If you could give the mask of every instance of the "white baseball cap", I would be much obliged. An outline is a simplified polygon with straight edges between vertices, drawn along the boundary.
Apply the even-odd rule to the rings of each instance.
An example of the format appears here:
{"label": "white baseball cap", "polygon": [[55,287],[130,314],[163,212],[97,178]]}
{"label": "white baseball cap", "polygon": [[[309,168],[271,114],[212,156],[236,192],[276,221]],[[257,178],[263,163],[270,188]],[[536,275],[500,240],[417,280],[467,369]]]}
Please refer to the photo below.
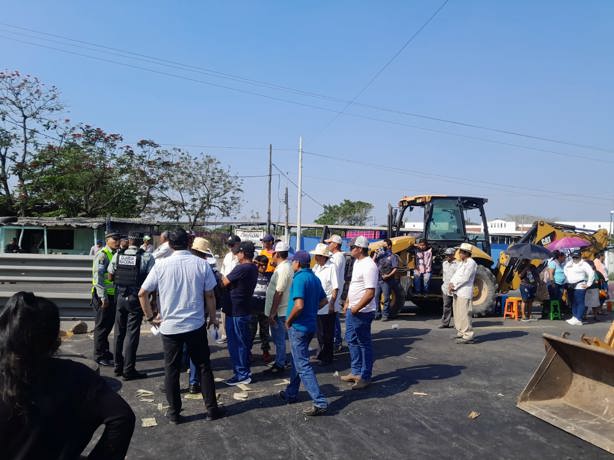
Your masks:
{"label": "white baseball cap", "polygon": [[273,252],[288,252],[290,248],[288,244],[284,242],[280,241],[275,246]]}
{"label": "white baseball cap", "polygon": [[319,255],[324,256],[329,258],[332,254],[331,253],[328,249],[326,245],[322,243],[318,243],[315,248],[315,249],[309,252],[309,254],[314,255]]}
{"label": "white baseball cap", "polygon": [[331,243],[331,242],[340,244],[340,246],[343,242],[342,237],[336,234],[332,234],[329,239],[324,240],[325,243]]}
{"label": "white baseball cap", "polygon": [[369,244],[368,239],[364,236],[359,236],[350,241],[350,246],[354,246],[362,248],[368,248]]}

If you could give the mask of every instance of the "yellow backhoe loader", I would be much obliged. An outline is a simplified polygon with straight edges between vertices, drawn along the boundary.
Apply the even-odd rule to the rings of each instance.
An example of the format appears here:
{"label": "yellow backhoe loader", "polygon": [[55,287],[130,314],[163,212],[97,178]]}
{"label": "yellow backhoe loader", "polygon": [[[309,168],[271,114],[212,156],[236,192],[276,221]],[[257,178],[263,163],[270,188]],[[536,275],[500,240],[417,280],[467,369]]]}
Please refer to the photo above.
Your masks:
{"label": "yellow backhoe loader", "polygon": [[[389,205],[388,222],[388,232],[393,244],[393,252],[399,257],[399,274],[403,292],[394,293],[391,304],[392,314],[396,313],[403,305],[406,299],[410,300],[419,307],[441,307],[441,291],[443,251],[449,247],[456,247],[464,242],[472,244],[472,256],[478,265],[474,287],[473,306],[474,315],[479,316],[487,314],[493,310],[496,293],[504,293],[518,288],[520,283],[517,273],[517,269],[520,261],[501,252],[496,268],[491,254],[491,246],[486,215],[484,208],[487,199],[475,197],[435,195],[404,196],[395,208]],[[532,228],[518,241],[546,246],[557,239],[572,236],[584,239],[590,244],[582,251],[589,256],[605,249],[608,243],[608,235],[606,230],[593,231],[583,230],[570,226],[540,221],[534,223]],[[413,272],[415,268],[415,243],[418,238],[426,238],[433,251],[433,263],[431,280],[428,292],[424,294],[415,293],[413,287]],[[404,226],[407,215],[416,210],[423,212],[423,225],[416,231],[409,230]],[[467,228],[467,213],[474,211],[479,215],[481,233],[468,233]],[[383,245],[381,241],[370,244],[370,249],[374,250]],[[542,261],[535,261],[537,266]]]}

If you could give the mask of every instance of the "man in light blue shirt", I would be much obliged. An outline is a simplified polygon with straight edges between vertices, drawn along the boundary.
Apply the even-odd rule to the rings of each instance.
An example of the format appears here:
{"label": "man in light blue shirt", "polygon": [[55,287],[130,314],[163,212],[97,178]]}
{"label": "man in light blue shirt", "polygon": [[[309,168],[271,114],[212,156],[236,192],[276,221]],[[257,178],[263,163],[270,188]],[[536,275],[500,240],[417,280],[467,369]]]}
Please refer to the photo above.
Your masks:
{"label": "man in light blue shirt", "polygon": [[[166,398],[170,406],[167,415],[171,423],[176,424],[183,422],[180,415],[181,401],[179,382],[182,360],[182,348],[186,345],[190,359],[201,371],[202,394],[207,411],[206,420],[214,420],[222,415],[217,405],[213,373],[210,364],[210,354],[205,323],[205,301],[210,325],[218,326],[214,291],[217,281],[209,265],[205,260],[195,256],[188,249],[188,233],[181,228],[169,233],[169,244],[174,251],[171,256],[160,260],[156,263],[143,283],[138,296],[147,322],[159,328],[162,338],[165,362],[165,382]],[[159,294],[160,317],[154,317],[148,295],[157,290]]]}

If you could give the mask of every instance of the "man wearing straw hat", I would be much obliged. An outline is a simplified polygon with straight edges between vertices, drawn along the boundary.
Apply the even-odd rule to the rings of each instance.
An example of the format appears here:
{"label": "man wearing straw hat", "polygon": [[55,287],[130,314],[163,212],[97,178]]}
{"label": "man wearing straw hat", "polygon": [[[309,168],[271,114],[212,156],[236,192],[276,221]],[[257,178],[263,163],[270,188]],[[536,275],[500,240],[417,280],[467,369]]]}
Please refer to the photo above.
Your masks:
{"label": "man wearing straw hat", "polygon": [[467,243],[461,243],[459,250],[459,254],[460,260],[457,268],[448,285],[448,289],[453,295],[453,311],[455,327],[457,329],[456,344],[470,344],[474,343],[474,333],[472,327],[472,308],[473,286],[477,269],[477,263],[471,258],[472,250],[472,246]]}
{"label": "man wearing straw hat", "polygon": [[310,254],[314,255],[316,263],[313,268],[313,272],[318,278],[327,297],[328,303],[319,309],[317,315],[317,336],[320,348],[320,351],[317,357],[321,365],[327,365],[332,363],[334,350],[333,348],[338,290],[339,283],[338,282],[335,265],[330,260],[331,254],[326,245],[320,242]]}

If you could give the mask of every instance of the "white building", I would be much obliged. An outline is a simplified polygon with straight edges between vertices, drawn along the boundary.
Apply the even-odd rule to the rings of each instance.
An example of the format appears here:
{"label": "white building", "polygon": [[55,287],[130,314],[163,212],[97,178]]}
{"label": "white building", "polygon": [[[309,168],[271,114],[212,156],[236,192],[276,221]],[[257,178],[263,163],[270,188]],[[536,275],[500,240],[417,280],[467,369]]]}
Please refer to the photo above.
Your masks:
{"label": "white building", "polygon": [[[488,230],[491,235],[523,235],[532,227],[533,223],[519,224],[513,221],[509,221],[502,219],[495,219],[488,222]],[[579,229],[590,230],[594,230],[605,229],[610,231],[610,221],[557,221],[556,223],[573,226]],[[405,221],[405,230],[416,232],[421,232],[424,228],[423,222],[413,222]],[[483,226],[480,224],[467,224],[467,233],[483,233]]]}
{"label": "white building", "polygon": [[580,229],[591,230],[596,231],[600,229],[605,229],[611,232],[611,222],[607,221],[588,221],[584,222],[578,221],[556,221],[558,223],[566,225],[570,225]]}

